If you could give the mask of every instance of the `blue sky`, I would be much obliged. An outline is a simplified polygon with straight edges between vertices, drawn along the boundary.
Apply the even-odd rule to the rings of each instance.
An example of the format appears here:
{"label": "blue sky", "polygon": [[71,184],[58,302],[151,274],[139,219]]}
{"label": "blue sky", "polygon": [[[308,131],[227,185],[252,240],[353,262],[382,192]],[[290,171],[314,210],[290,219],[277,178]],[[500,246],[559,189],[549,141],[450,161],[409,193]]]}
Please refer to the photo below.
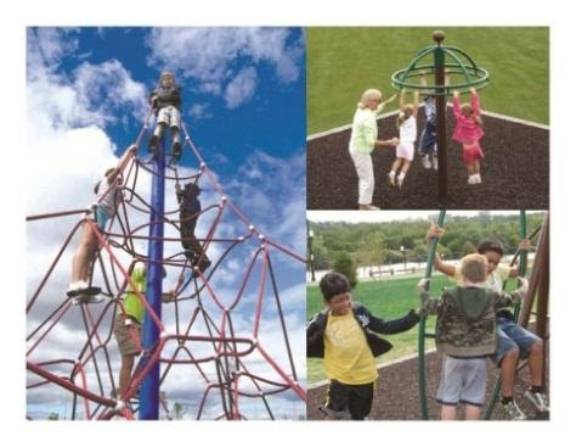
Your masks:
{"label": "blue sky", "polygon": [[[147,111],[148,92],[155,87],[161,70],[172,69],[183,91],[183,116],[193,141],[229,197],[261,232],[303,256],[305,238],[305,61],[303,32],[298,28],[41,28],[27,29],[27,139],[30,174],[26,201],[27,215],[86,207],[93,199],[92,188],[107,167],[116,164],[124,149],[134,141]],[[300,379],[304,377],[305,265],[274,250],[271,255]],[[35,290],[77,217],[27,224],[27,296]],[[80,315],[74,308],[32,354],[32,360],[49,359],[50,354],[73,358],[84,337]],[[260,244],[254,237],[228,256],[209,282],[217,295],[229,303],[237,291],[248,260]],[[28,334],[60,303],[69,278],[69,266],[77,241],[66,251],[27,319]],[[286,371],[287,365],[274,300],[270,299],[263,306],[260,340]],[[67,399],[55,389],[36,389],[27,395],[29,413],[39,418],[66,407]],[[251,276],[234,319],[237,333],[251,333],[259,281],[256,270]],[[246,227],[228,210],[215,236],[236,238],[245,233]],[[180,165],[181,175],[194,173],[199,163],[187,147]],[[179,376],[167,393],[186,405],[187,390]],[[205,207],[221,200],[203,179],[201,200]],[[136,189],[147,199],[150,191],[150,179],[142,174]],[[208,215],[199,219],[196,235],[205,235],[213,219]],[[166,185],[167,210],[177,207],[171,185]],[[247,362],[254,371],[265,374],[265,365],[259,358]],[[214,260],[223,254],[223,247],[213,243],[207,254]],[[207,295],[205,305],[217,320],[219,310]],[[167,312],[164,319],[169,331],[173,329],[175,316]],[[164,255],[181,250],[178,244],[166,245]],[[176,278],[170,271],[163,287],[168,290]],[[130,227],[146,221],[146,217],[135,215]],[[184,314],[194,308],[190,301],[182,306]],[[117,252],[122,262],[130,262],[125,253]],[[174,229],[167,228],[166,236],[175,237]],[[113,369],[119,358],[113,353]],[[282,408],[282,397],[274,405]],[[146,144],[139,153],[147,155]],[[294,402],[292,394],[285,402]],[[305,411],[302,401],[298,411]],[[272,296],[268,285],[267,296]]]}
{"label": "blue sky", "polygon": [[[70,28],[53,30],[63,37],[69,46],[54,69],[55,73],[73,79],[81,66],[97,66],[117,60],[133,81],[145,87],[146,93],[156,86],[160,72],[166,68],[174,70],[183,92],[183,117],[196,144],[204,149],[203,153],[208,161],[218,161],[217,172],[221,175],[234,175],[239,164],[258,148],[265,148],[277,158],[288,158],[302,151],[305,138],[305,61],[303,32],[298,28],[281,29],[221,28]],[[143,110],[134,110],[135,100],[124,104],[118,104],[108,110],[116,115],[117,121],[107,124],[104,129],[119,149],[127,147],[140,127]],[[236,34],[245,34],[246,42],[235,42],[232,49],[223,54],[222,49],[229,43],[225,38],[209,49],[217,54],[195,63],[189,60],[203,57],[204,46],[193,41],[210,40],[213,33],[222,33],[231,39],[242,39]],[[42,39],[48,29],[31,28],[29,32],[29,42],[37,38]],[[163,48],[165,42],[177,37],[183,39],[170,45],[183,48],[179,51]],[[271,37],[276,48],[263,55],[261,49]],[[230,91],[235,81],[242,83],[236,96]],[[193,160],[189,155],[184,157],[183,164],[191,164]],[[102,86],[100,98],[104,101],[106,86]],[[277,68],[279,64],[288,65],[288,68]]]}

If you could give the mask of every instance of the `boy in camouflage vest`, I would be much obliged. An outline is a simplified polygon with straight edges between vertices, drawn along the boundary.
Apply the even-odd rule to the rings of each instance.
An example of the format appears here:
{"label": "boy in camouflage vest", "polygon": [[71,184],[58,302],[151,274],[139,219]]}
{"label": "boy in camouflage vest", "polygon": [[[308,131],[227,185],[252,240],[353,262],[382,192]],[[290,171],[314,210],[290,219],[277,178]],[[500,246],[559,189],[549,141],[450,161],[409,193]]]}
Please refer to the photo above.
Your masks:
{"label": "boy in camouflage vest", "polygon": [[520,301],[527,290],[527,280],[521,279],[522,287],[509,295],[504,293],[500,294],[484,286],[488,272],[487,258],[479,254],[471,254],[463,258],[461,264],[463,285],[445,289],[440,299],[432,299],[426,289],[426,280],[422,280],[419,284],[424,311],[428,314],[437,314],[436,343],[438,351],[443,354],[441,380],[436,399],[442,405],[440,417],[444,420],[455,420],[457,404],[463,404],[465,408],[465,416],[467,420],[480,419],[482,407],[484,403],[487,377],[487,369],[486,360],[496,352],[497,340],[496,309]]}

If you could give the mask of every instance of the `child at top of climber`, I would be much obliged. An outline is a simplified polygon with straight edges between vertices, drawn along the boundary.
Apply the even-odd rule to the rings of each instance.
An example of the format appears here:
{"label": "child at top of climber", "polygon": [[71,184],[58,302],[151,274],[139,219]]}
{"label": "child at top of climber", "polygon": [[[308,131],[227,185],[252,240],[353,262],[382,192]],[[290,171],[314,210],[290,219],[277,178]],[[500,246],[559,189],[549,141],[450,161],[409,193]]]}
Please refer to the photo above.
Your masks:
{"label": "child at top of climber", "polygon": [[158,148],[163,132],[166,127],[170,128],[172,132],[172,153],[175,160],[179,160],[181,156],[181,146],[179,133],[181,125],[181,115],[180,111],[181,105],[181,89],[176,83],[174,76],[170,71],[164,71],[161,75],[159,83],[156,89],[152,91],[149,100],[151,105],[155,111],[157,118],[157,123],[149,144],[151,152],[156,152]]}

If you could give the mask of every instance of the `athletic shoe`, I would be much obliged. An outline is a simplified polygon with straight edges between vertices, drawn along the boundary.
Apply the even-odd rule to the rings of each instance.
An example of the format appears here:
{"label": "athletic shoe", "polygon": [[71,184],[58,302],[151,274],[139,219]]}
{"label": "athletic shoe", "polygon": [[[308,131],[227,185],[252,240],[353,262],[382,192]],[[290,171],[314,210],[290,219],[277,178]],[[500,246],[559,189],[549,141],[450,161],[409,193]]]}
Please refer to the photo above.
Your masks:
{"label": "athletic shoe", "polygon": [[198,269],[199,267],[200,272],[204,273],[210,266],[211,265],[211,261],[205,257],[203,257],[198,264]]}
{"label": "athletic shoe", "polygon": [[437,155],[434,155],[433,158],[432,162],[433,168],[434,170],[438,170],[438,159]]}
{"label": "athletic shoe", "polygon": [[388,175],[389,180],[389,184],[392,186],[395,186],[395,172],[390,172]]}
{"label": "athletic shoe", "polygon": [[422,159],[422,164],[424,168],[424,169],[428,170],[431,169],[432,165],[432,164],[429,159],[428,156],[424,156]]}
{"label": "athletic shoe", "polygon": [[179,141],[175,141],[173,144],[172,149],[173,158],[177,161],[179,161],[181,157],[181,145]]}
{"label": "athletic shoe", "polygon": [[78,295],[72,299],[72,303],[76,305],[81,304],[96,304],[104,301],[104,297],[102,295],[96,294],[81,294],[79,295]]}
{"label": "athletic shoe", "polygon": [[535,392],[528,390],[523,394],[529,402],[530,401],[539,412],[545,412],[549,411],[549,407],[544,394],[539,392]]}
{"label": "athletic shoe", "polygon": [[502,405],[506,413],[512,421],[513,420],[525,420],[528,418],[527,417],[524,413],[518,406],[514,400],[512,400],[507,403]]}
{"label": "athletic shoe", "polygon": [[157,152],[159,144],[159,138],[156,134],[152,134],[149,141],[149,151],[154,153]]}

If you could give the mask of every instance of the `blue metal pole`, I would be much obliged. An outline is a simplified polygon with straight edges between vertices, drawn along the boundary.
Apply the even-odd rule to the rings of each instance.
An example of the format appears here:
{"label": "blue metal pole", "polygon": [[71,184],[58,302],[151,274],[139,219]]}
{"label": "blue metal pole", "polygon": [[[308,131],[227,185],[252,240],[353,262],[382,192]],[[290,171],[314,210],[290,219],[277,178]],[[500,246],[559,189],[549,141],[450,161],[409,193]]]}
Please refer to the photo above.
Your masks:
{"label": "blue metal pole", "polygon": [[[161,299],[162,291],[163,269],[162,263],[163,257],[163,240],[164,226],[163,219],[164,213],[165,177],[165,158],[164,149],[166,145],[166,135],[170,132],[164,131],[165,137],[153,162],[153,177],[152,181],[150,227],[149,232],[150,240],[148,250],[149,263],[147,267],[147,280],[146,299],[161,321]],[[159,388],[160,366],[158,361],[150,370],[141,384],[139,416],[141,420],[159,420]],[[142,345],[147,352],[159,342],[159,329],[147,313],[144,320],[142,335]],[[150,358],[144,358],[142,367],[146,367]]]}

